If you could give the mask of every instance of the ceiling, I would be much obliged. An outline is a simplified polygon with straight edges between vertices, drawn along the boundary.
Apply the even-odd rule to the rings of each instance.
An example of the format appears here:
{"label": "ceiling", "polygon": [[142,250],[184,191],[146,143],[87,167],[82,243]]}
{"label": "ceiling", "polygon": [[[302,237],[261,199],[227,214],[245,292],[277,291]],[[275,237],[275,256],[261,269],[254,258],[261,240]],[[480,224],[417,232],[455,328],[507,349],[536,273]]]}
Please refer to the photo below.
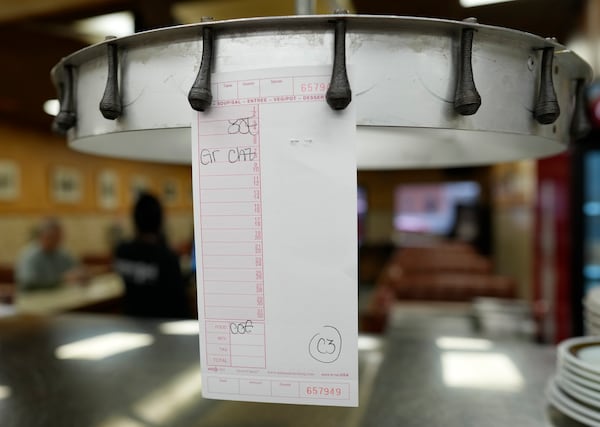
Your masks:
{"label": "ceiling", "polygon": [[[72,21],[105,13],[127,10],[133,12],[137,30],[154,28],[181,23],[198,22],[202,16],[212,16],[216,19],[253,16],[284,15],[294,14],[294,0],[198,0],[194,1],[156,0],[2,0],[0,11],[0,37],[4,40],[0,47],[0,54],[3,59],[0,69],[0,79],[2,86],[0,93],[0,120],[23,126],[49,131],[52,118],[43,112],[42,105],[45,100],[55,97],[54,89],[50,82],[49,71],[61,58],[87,45],[85,41],[70,27]],[[462,8],[457,0],[421,0],[417,1],[363,0],[353,0],[353,10],[358,13],[439,17],[459,20],[471,16],[477,17],[480,23],[497,25],[519,29],[543,36],[554,36],[564,43],[582,20],[583,0],[519,0],[467,9]],[[327,13],[333,6],[342,4],[351,8],[350,1],[317,0],[316,13]]]}

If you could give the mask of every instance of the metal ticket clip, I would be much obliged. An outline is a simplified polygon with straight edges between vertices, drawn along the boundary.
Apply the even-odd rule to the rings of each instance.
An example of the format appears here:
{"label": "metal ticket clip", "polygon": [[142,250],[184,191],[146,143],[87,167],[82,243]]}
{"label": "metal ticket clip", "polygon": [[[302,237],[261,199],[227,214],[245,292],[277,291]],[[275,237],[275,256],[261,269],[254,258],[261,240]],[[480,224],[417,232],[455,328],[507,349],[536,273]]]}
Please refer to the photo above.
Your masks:
{"label": "metal ticket clip", "polygon": [[[62,101],[53,128],[68,135],[70,147],[86,152],[134,159],[178,163],[190,163],[190,110],[206,111],[217,98],[213,81],[215,73],[306,67],[330,68],[331,78],[325,93],[320,94],[333,110],[342,110],[353,102],[358,143],[357,162],[360,169],[467,166],[547,156],[564,150],[574,135],[581,136],[588,128],[581,93],[593,74],[589,65],[556,41],[514,30],[480,24],[473,18],[462,21],[391,16],[352,15],[341,11],[335,14],[241,19],[224,21],[204,20],[199,24],[159,29],[105,41],[65,57],[51,72]],[[539,67],[534,51],[542,51]],[[565,109],[576,98],[575,109]],[[198,53],[201,49],[201,60],[197,75]]]}

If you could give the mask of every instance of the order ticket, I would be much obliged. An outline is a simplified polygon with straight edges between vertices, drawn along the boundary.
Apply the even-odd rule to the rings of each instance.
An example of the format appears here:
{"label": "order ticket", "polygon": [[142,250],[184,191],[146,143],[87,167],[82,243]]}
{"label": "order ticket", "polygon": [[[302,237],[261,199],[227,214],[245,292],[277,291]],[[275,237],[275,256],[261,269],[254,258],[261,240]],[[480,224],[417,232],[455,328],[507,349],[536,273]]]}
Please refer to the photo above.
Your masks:
{"label": "order ticket", "polygon": [[194,213],[203,397],[216,399],[342,406],[358,406],[357,292],[356,130],[353,102],[343,111],[333,111],[325,101],[331,70],[321,67],[302,67],[212,75],[213,104],[206,112],[194,112],[192,132]]}

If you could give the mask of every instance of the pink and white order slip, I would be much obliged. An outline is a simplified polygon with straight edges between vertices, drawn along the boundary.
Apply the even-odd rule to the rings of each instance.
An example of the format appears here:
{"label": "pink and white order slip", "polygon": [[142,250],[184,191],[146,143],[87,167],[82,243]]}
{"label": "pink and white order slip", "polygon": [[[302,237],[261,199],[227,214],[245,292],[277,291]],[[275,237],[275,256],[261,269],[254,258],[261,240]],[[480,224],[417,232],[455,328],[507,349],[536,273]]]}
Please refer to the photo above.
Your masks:
{"label": "pink and white order slip", "polygon": [[202,384],[203,397],[229,400],[343,406],[358,406],[356,151],[355,115],[352,102],[344,111],[333,111],[325,101],[331,71],[323,67],[298,67],[212,75],[213,105],[205,112],[194,112],[192,123],[193,180]]}

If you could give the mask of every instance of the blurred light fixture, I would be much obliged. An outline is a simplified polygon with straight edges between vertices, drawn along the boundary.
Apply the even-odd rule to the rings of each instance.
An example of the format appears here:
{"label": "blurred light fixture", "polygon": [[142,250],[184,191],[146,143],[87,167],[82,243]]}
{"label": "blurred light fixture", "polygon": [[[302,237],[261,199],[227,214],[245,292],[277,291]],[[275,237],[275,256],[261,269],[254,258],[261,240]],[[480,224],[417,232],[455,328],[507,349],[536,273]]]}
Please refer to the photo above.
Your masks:
{"label": "blurred light fixture", "polygon": [[513,362],[508,356],[498,353],[449,352],[444,352],[441,357],[443,380],[446,386],[451,387],[507,391],[517,391],[522,389],[524,382],[523,377]]}
{"label": "blurred light fixture", "polygon": [[381,349],[383,343],[381,339],[373,336],[363,335],[359,335],[358,340],[358,349],[362,351],[373,351]]}
{"label": "blurred light fixture", "polygon": [[139,421],[133,419],[129,417],[123,416],[112,416],[99,424],[95,425],[95,427],[148,427],[148,425]]}
{"label": "blurred light fixture", "polygon": [[493,344],[491,341],[485,339],[462,337],[454,337],[444,336],[436,339],[436,346],[441,349],[448,350],[488,350],[492,348]]}
{"label": "blurred light fixture", "polygon": [[133,413],[142,420],[155,425],[172,425],[172,420],[189,406],[196,405],[201,393],[201,375],[199,365],[194,365],[194,367],[186,370],[180,374],[164,386],[157,389],[133,405]]}
{"label": "blurred light fixture", "polygon": [[4,386],[0,385],[0,400],[6,399],[6,398],[10,397],[11,393],[11,388],[7,386]]}
{"label": "blurred light fixture", "polygon": [[196,320],[183,320],[181,321],[173,321],[161,323],[159,326],[159,331],[164,334],[169,335],[199,335],[199,322]]}
{"label": "blurred light fixture", "polygon": [[489,5],[493,4],[509,2],[510,1],[515,1],[513,0],[459,0],[461,6],[465,8],[475,7]]}
{"label": "blurred light fixture", "polygon": [[58,100],[59,99],[49,99],[44,102],[43,107],[44,112],[48,114],[48,115],[55,116],[59,113],[60,108],[60,104]]}
{"label": "blurred light fixture", "polygon": [[55,350],[55,356],[59,359],[69,359],[100,360],[112,356],[116,354],[151,345],[154,341],[154,338],[148,334],[121,332],[114,332],[106,334],[84,339],[60,346]]}
{"label": "blurred light fixture", "polygon": [[135,26],[134,17],[131,12],[118,12],[108,14],[95,16],[95,17],[78,20],[73,23],[73,27],[76,32],[84,37],[88,42],[93,43],[100,42],[108,35],[119,37],[130,35],[135,33]]}

